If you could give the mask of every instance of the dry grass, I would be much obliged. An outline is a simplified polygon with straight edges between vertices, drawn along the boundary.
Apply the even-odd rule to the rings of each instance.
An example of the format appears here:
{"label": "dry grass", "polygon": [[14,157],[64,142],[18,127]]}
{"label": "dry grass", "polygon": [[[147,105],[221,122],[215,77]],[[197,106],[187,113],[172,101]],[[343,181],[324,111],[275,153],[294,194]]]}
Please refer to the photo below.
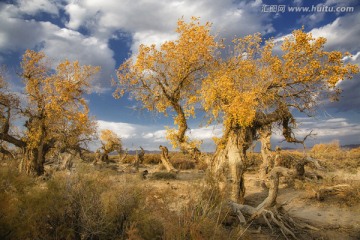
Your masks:
{"label": "dry grass", "polygon": [[[295,180],[294,188],[298,190],[305,190],[307,193],[307,198],[316,201],[320,204],[326,206],[346,207],[350,207],[355,206],[360,204],[360,181],[358,180],[355,181],[351,180],[337,180],[335,181],[327,178],[320,181],[305,181]],[[337,190],[324,194],[322,199],[319,199],[317,195],[321,189],[331,188],[335,186],[344,186]]]}
{"label": "dry grass", "polygon": [[247,153],[247,161],[246,165],[248,169],[253,170],[258,170],[262,162],[261,154],[259,153],[258,153],[251,152]]}
{"label": "dry grass", "polygon": [[311,150],[311,156],[322,161],[323,165],[330,171],[334,171],[340,169],[342,169],[350,173],[356,173],[358,168],[360,168],[360,148],[350,149],[352,150],[342,149],[337,141],[335,141],[325,144],[316,144]]}
{"label": "dry grass", "polygon": [[161,162],[160,158],[160,154],[150,153],[148,153],[144,155],[144,159],[143,163],[146,164],[159,164]]}
{"label": "dry grass", "polygon": [[49,181],[45,181],[29,177],[18,173],[14,166],[0,167],[0,239],[225,239],[236,239],[239,230],[229,229],[222,224],[220,201],[215,192],[208,189],[194,199],[189,204],[174,210],[172,206],[179,201],[178,196],[163,189],[153,189],[151,180],[141,180],[134,175],[126,174],[119,175],[113,171],[100,171],[85,163],[76,163],[76,172],[55,172]]}
{"label": "dry grass", "polygon": [[312,156],[315,158],[324,158],[328,159],[333,158],[337,158],[341,156],[342,150],[340,146],[339,141],[333,141],[329,143],[326,143],[316,144],[312,147],[311,152]]}
{"label": "dry grass", "polygon": [[[95,171],[70,175],[64,172],[56,172],[51,180],[46,182],[33,182],[31,178],[14,172],[10,170],[2,169],[1,198],[1,221],[0,225],[5,227],[0,230],[1,239],[96,239],[109,239],[115,236],[125,237],[125,229],[131,222],[131,217],[145,199],[147,189],[141,189],[133,183],[123,185],[115,184],[107,174]],[[4,183],[6,178],[10,183]]]}
{"label": "dry grass", "polygon": [[[223,203],[223,198],[216,182],[212,179],[205,179],[206,184],[198,184],[191,197],[183,193],[179,194],[180,188],[178,183],[184,180],[168,181],[176,178],[176,174],[163,172],[159,173],[153,173],[153,179],[142,180],[135,174],[122,174],[107,168],[97,169],[85,162],[76,163],[75,172],[55,172],[50,180],[46,181],[32,178],[18,173],[14,162],[7,161],[0,169],[0,239],[157,239],[237,239],[244,231],[229,214],[229,210]],[[317,201],[314,194],[319,188],[342,184],[347,184],[351,186],[336,194],[325,198],[319,205],[340,206],[349,207],[360,203],[360,188],[359,175],[353,174],[359,167],[360,149],[346,150],[340,148],[337,144],[332,143],[315,146],[310,153],[314,158],[318,158],[325,169],[322,180],[296,180],[294,187],[299,190],[304,190],[309,193],[309,201]],[[181,153],[171,153],[171,162],[179,169],[206,168],[206,164],[201,163],[197,166],[188,156]],[[282,165],[291,167],[303,157],[303,153],[295,151],[282,151]],[[256,173],[261,163],[261,155],[257,153],[249,153],[247,166]],[[144,164],[157,164],[160,158],[159,154],[146,154]],[[188,197],[185,204],[179,204],[181,195]],[[124,162],[133,163],[135,156],[128,156]],[[118,161],[118,156],[110,156],[114,162]],[[312,166],[308,166],[306,171],[313,171]],[[156,188],[155,184],[160,184],[163,188]],[[174,188],[168,187],[176,184]]]}

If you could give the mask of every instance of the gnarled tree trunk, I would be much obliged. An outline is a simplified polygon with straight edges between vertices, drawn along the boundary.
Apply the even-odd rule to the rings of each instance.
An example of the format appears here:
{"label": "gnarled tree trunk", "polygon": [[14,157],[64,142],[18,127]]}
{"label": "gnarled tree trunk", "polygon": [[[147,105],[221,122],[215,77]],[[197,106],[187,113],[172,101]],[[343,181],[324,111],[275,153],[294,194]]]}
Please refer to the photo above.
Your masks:
{"label": "gnarled tree trunk", "polygon": [[[261,216],[265,221],[271,230],[273,225],[277,226],[281,231],[284,237],[288,240],[287,236],[291,236],[292,238],[297,239],[295,234],[293,228],[297,228],[301,229],[308,228],[313,230],[317,230],[317,229],[307,224],[303,224],[300,222],[295,222],[292,218],[285,214],[281,212],[281,207],[277,206],[276,201],[278,195],[279,179],[280,176],[294,177],[294,171],[286,168],[280,167],[274,167],[268,174],[269,188],[269,192],[267,198],[261,203],[256,207],[245,205],[239,204],[235,202],[228,202],[234,212],[238,217],[241,223],[251,222],[260,218]],[[247,215],[248,219],[245,218]]]}
{"label": "gnarled tree trunk", "polygon": [[46,152],[42,143],[39,147],[26,150],[25,156],[25,172],[30,175],[35,175],[40,176],[45,173],[44,172],[44,168],[45,158]]}
{"label": "gnarled tree trunk", "polygon": [[52,139],[47,139],[47,133],[44,120],[44,117],[40,117],[41,121],[40,130],[39,128],[40,134],[40,136],[38,141],[34,147],[29,147],[28,145],[25,149],[25,170],[27,174],[31,175],[35,175],[39,176],[44,174],[44,170],[45,158],[47,154],[52,147],[54,147],[56,141],[53,137]]}
{"label": "gnarled tree trunk", "polygon": [[191,158],[197,162],[200,160],[201,155],[201,151],[196,147],[195,147],[188,143],[188,142],[185,141],[180,143],[180,148],[183,152],[188,153],[190,154]]}
{"label": "gnarled tree trunk", "polygon": [[280,176],[284,176],[288,177],[294,175],[292,170],[282,167],[274,167],[269,173],[267,176],[268,180],[268,185],[269,190],[267,198],[256,208],[259,209],[272,207],[276,204],[276,200],[278,195],[279,182],[279,178]]}
{"label": "gnarled tree trunk", "polygon": [[244,179],[245,165],[247,157],[246,151],[252,142],[252,133],[251,129],[236,127],[230,129],[225,136],[223,143],[225,146],[219,145],[214,156],[213,162],[211,167],[211,171],[214,177],[219,181],[225,180],[228,186],[229,190],[228,197],[233,201],[242,203],[244,200],[245,190]]}
{"label": "gnarled tree trunk", "polygon": [[188,128],[187,121],[184,111],[180,104],[173,102],[172,105],[177,114],[177,123],[179,127],[177,133],[177,139],[179,143],[180,149],[181,151],[185,153],[189,153],[193,159],[197,162],[198,162],[201,156],[201,151],[196,147],[195,147],[187,142],[186,137],[186,132]]}
{"label": "gnarled tree trunk", "polygon": [[243,146],[239,146],[239,135],[234,132],[229,135],[227,147],[227,151],[228,159],[230,174],[229,179],[231,186],[230,195],[230,199],[237,202],[243,202],[245,193],[244,177],[243,177],[245,170],[246,154],[246,150]]}

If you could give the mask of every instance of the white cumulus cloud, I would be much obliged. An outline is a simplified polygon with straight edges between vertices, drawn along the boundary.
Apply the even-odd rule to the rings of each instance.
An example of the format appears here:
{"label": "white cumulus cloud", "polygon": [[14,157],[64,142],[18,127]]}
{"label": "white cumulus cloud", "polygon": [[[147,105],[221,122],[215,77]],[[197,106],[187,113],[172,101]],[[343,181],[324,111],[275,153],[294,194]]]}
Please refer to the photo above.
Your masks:
{"label": "white cumulus cloud", "polygon": [[240,36],[260,32],[264,33],[274,31],[265,13],[260,13],[262,0],[252,1],[244,1],[237,3],[231,0],[220,1],[214,0],[201,0],[197,1],[187,0],[173,0],[167,1],[145,0],[134,1],[126,0],[109,0],[101,2],[90,0],[83,0],[81,1],[71,1],[65,6],[65,10],[69,16],[70,20],[66,24],[68,27],[76,30],[82,26],[87,28],[96,36],[103,38],[107,38],[111,37],[114,31],[122,31],[131,33],[133,37],[132,50],[134,53],[140,44],[160,43],[175,38],[174,30],[178,19],[183,17],[187,20],[192,16],[200,17],[202,22],[209,21],[213,23],[214,31],[222,37],[232,38],[235,35]]}
{"label": "white cumulus cloud", "polygon": [[333,22],[321,27],[312,29],[311,32],[314,37],[325,37],[327,40],[326,46],[327,50],[334,50],[347,51],[352,52],[360,50],[360,48],[358,40],[360,36],[360,24],[353,24],[360,22],[360,11],[355,13],[346,15],[338,18]]}
{"label": "white cumulus cloud", "polygon": [[[298,139],[302,139],[308,134],[312,131],[313,135],[309,137],[306,141],[306,145],[310,147],[314,144],[324,142],[329,142],[333,140],[339,140],[342,145],[350,144],[359,142],[360,130],[360,125],[357,123],[353,123],[346,118],[340,117],[336,118],[325,119],[301,118],[298,119],[299,124],[299,128],[294,130],[295,133]],[[284,142],[280,142],[285,138],[281,135],[281,131],[275,131],[273,138],[273,144],[277,145],[292,146]]]}
{"label": "white cumulus cloud", "polygon": [[[169,149],[173,149],[166,138],[166,131],[164,125],[157,125],[151,126],[120,122],[113,122],[98,120],[97,123],[99,132],[104,129],[108,129],[114,132],[123,139],[124,146],[125,148],[134,149],[139,148],[141,146],[147,150],[158,150],[159,145],[164,145],[169,147]],[[202,140],[202,145],[201,149],[205,151],[213,151],[215,146],[212,139],[215,136],[220,137],[222,133],[222,127],[219,125],[213,125],[205,127],[195,128],[188,130],[188,136],[192,139]]]}

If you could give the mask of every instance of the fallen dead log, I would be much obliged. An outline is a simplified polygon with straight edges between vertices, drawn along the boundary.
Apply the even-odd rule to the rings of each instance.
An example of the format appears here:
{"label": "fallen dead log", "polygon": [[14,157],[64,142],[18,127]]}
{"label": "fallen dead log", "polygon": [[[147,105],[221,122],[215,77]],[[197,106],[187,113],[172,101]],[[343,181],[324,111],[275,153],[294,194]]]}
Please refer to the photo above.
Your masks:
{"label": "fallen dead log", "polygon": [[325,200],[326,197],[336,195],[343,192],[347,190],[352,187],[348,184],[339,184],[337,185],[332,186],[328,187],[325,187],[321,188],[315,192],[315,197],[316,195],[317,200],[321,201]]}

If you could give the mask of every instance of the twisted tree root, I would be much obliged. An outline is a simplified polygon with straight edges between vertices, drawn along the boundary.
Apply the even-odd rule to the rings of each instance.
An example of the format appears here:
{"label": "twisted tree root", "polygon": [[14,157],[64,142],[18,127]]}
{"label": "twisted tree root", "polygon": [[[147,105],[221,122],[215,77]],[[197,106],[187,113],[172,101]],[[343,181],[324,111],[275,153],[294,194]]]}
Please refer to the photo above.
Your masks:
{"label": "twisted tree root", "polygon": [[318,229],[310,225],[295,221],[291,218],[288,214],[284,213],[282,207],[289,202],[281,204],[276,204],[276,200],[278,192],[279,178],[281,176],[291,177],[295,177],[294,171],[286,168],[280,167],[274,167],[268,175],[269,185],[269,191],[268,195],[263,202],[256,207],[251,206],[237,203],[230,201],[228,203],[234,213],[239,217],[240,223],[245,224],[258,220],[262,218],[272,231],[274,231],[274,226],[278,228],[287,240],[289,236],[294,239],[298,239],[295,234],[295,230],[296,231],[307,228],[313,230],[318,230]]}

